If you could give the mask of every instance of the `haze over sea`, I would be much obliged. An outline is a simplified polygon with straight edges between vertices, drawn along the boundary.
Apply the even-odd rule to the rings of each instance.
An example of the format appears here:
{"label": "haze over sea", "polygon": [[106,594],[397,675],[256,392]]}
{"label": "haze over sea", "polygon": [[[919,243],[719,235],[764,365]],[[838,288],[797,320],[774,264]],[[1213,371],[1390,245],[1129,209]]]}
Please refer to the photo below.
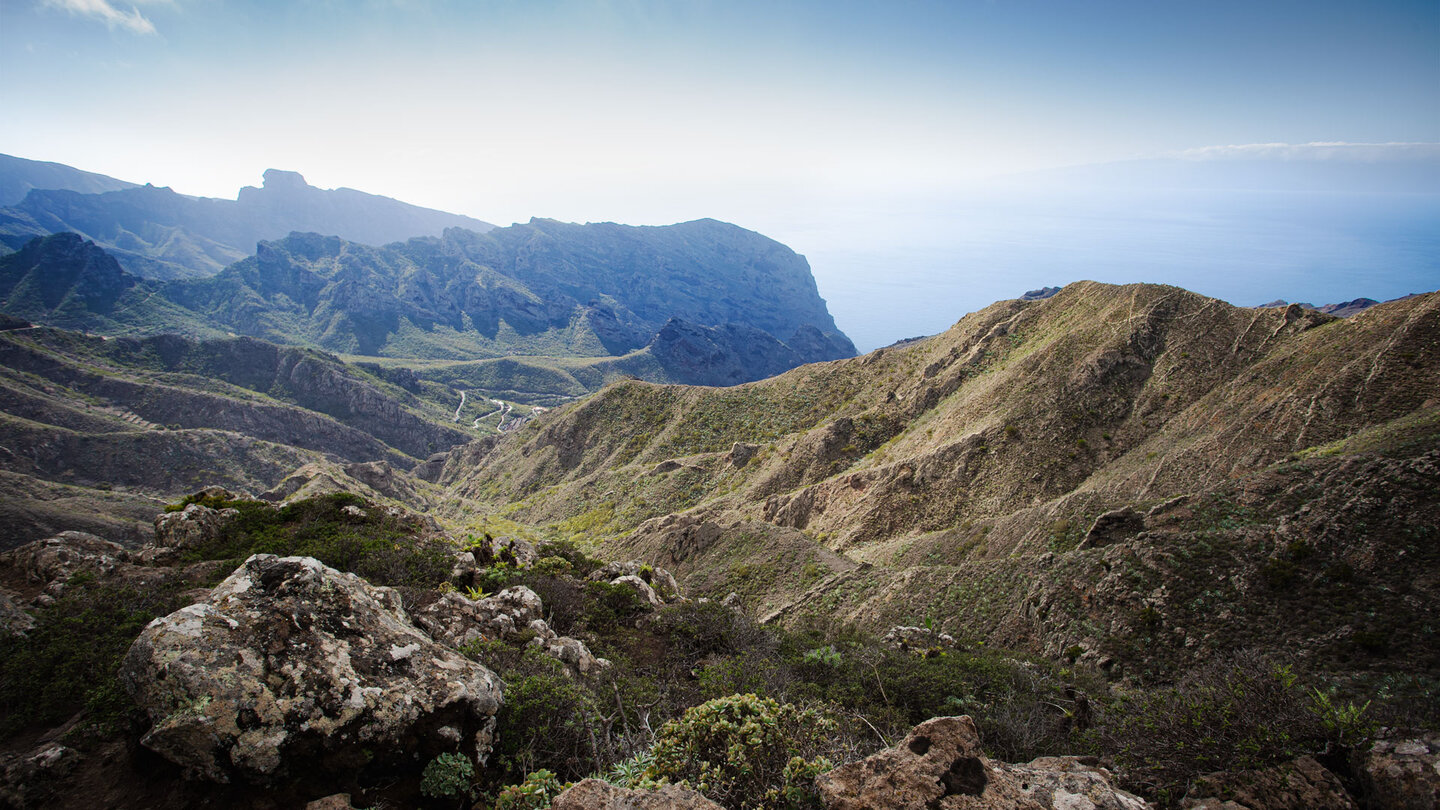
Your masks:
{"label": "haze over sea", "polygon": [[862,353],[902,338],[942,332],[964,313],[1029,290],[1085,279],[1116,283],[1149,282],[1177,285],[1246,307],[1280,299],[1321,305],[1365,297],[1382,300],[1440,288],[1440,193],[1194,191],[1082,192],[977,192],[967,195],[921,196],[878,202],[872,199],[834,208],[836,218],[771,233],[807,256],[835,319]]}

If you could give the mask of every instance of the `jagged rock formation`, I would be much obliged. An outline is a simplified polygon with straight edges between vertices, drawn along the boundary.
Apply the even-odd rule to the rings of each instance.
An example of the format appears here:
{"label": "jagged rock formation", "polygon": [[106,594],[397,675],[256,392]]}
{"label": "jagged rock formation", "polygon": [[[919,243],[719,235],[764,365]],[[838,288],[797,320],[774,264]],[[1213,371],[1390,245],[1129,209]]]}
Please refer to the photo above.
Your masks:
{"label": "jagged rock formation", "polygon": [[265,784],[286,775],[323,772],[328,761],[355,761],[361,745],[389,759],[426,756],[459,747],[483,761],[490,747],[495,714],[502,696],[499,681],[487,669],[437,644],[411,624],[396,593],[326,567],[314,559],[255,555],[214,590],[209,599],[151,623],[132,647],[121,670],[122,681],[153,724],[141,742],[196,776],[224,783],[236,778]]}
{"label": "jagged rock formation", "polygon": [[[38,186],[0,212],[0,241],[14,249],[35,236],[70,231],[95,241],[115,255],[123,266],[136,276],[163,279],[209,276],[253,253],[257,241],[280,238],[293,231],[316,231],[375,246],[419,236],[437,236],[449,227],[462,227],[481,233],[494,227],[488,223],[349,189],[323,190],[308,185],[296,171],[266,170],[263,188],[241,188],[236,200],[190,197],[166,188],[123,184],[113,189],[101,189],[110,183],[77,183],[63,177],[64,185]],[[5,174],[5,165],[0,162],[0,178]]]}
{"label": "jagged rock formation", "polygon": [[1307,810],[1321,807],[1336,810],[1355,810],[1358,806],[1345,789],[1340,779],[1313,758],[1307,756],[1267,769],[1215,774],[1198,779],[1180,806],[1185,810]]}

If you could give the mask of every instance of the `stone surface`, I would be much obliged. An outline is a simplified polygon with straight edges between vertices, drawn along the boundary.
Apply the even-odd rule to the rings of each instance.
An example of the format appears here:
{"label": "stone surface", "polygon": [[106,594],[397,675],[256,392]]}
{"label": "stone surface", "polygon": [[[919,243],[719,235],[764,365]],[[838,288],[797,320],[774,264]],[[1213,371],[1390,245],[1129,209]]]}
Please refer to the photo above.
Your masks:
{"label": "stone surface", "polygon": [[1098,516],[1079,545],[1082,549],[1102,547],[1131,538],[1145,529],[1144,515],[1127,506],[1122,508],[1106,512]]}
{"label": "stone surface", "polygon": [[576,783],[558,796],[551,805],[551,810],[722,810],[721,806],[689,788],[672,785],[656,790],[631,789],[616,787],[600,780],[591,778]]}
{"label": "stone surface", "polygon": [[28,751],[0,756],[0,806],[17,810],[41,806],[65,787],[65,781],[84,757],[78,752],[61,744],[50,742]]}
{"label": "stone surface", "polygon": [[218,781],[274,782],[286,774],[340,773],[363,765],[371,755],[377,761],[424,760],[462,741],[465,751],[482,761],[488,754],[502,687],[494,673],[436,643],[409,622],[396,591],[372,586],[353,574],[338,572],[311,558],[254,555],[215,589],[209,599],[153,621],[133,644],[121,667],[121,680],[152,723],[141,742],[183,768],[186,775]]}
{"label": "stone surface", "polygon": [[1111,786],[1109,773],[1075,758],[1042,758],[1021,766],[991,761],[982,754],[978,733],[970,716],[934,718],[915,727],[899,744],[860,761],[847,764],[819,776],[815,782],[826,810],[1103,810],[1143,810],[1149,806],[1143,800]]}
{"label": "stone surface", "polygon": [[475,601],[458,592],[449,592],[416,613],[415,620],[436,642],[455,648],[477,641],[504,639],[528,630],[535,635],[530,642],[567,665],[577,674],[586,675],[609,666],[609,662],[593,656],[583,642],[556,634],[543,619],[544,611],[541,598],[526,586],[513,586],[497,594]]}
{"label": "stone surface", "polygon": [[35,624],[34,618],[20,606],[12,595],[0,590],[0,635],[19,636],[25,635]]}
{"label": "stone surface", "polygon": [[919,654],[923,654],[938,648],[956,648],[957,641],[949,634],[938,632],[930,628],[914,626],[894,626],[882,638],[883,642],[898,649]]}
{"label": "stone surface", "polygon": [[1307,756],[1269,768],[1211,774],[1196,780],[1181,805],[1184,810],[1310,810],[1315,807],[1330,810],[1355,810],[1357,805],[1347,792],[1338,777],[1313,758]]}
{"label": "stone surface", "polygon": [[453,590],[416,613],[415,622],[439,643],[456,647],[476,641],[502,639],[529,626],[532,621],[543,618],[543,604],[539,596],[526,586],[515,586],[477,601]]}
{"label": "stone surface", "polygon": [[354,810],[350,793],[338,793],[308,802],[305,806],[305,810]]}
{"label": "stone surface", "polygon": [[598,581],[604,581],[613,584],[627,584],[635,588],[648,601],[654,606],[676,601],[685,601],[674,576],[666,569],[655,567],[636,561],[617,561],[609,564],[591,573],[587,579]]}
{"label": "stone surface", "polygon": [[1440,807],[1440,735],[1433,735],[1420,739],[1378,741],[1367,754],[1364,760],[1361,774],[1365,789],[1374,806],[1407,810]]}
{"label": "stone surface", "polygon": [[0,554],[0,566],[11,568],[31,584],[42,586],[48,595],[57,596],[63,593],[66,581],[75,574],[83,572],[102,577],[112,573],[130,559],[130,553],[123,546],[84,532],[68,531],[52,537],[30,543]]}
{"label": "stone surface", "polygon": [[197,503],[191,503],[180,512],[168,512],[157,515],[154,521],[155,533],[154,545],[161,548],[186,549],[197,548],[218,538],[226,522],[240,513],[234,509],[215,510]]}

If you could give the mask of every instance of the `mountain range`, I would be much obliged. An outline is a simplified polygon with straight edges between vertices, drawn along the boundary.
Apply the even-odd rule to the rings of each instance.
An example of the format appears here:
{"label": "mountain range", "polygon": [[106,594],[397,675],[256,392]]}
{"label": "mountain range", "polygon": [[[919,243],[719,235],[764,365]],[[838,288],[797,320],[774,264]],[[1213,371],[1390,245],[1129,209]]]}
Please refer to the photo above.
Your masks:
{"label": "mountain range", "polygon": [[[212,276],[228,265],[253,254],[258,241],[281,238],[293,231],[313,231],[371,245],[380,245],[417,236],[438,235],[448,227],[463,227],[480,233],[495,227],[480,220],[425,208],[350,189],[323,190],[308,185],[299,173],[272,169],[265,171],[263,187],[243,187],[235,200],[195,197],[148,185],[142,186],[62,166],[0,155],[0,202],[9,207],[0,209],[0,242],[14,251],[35,236],[63,232],[76,232],[108,249],[132,275],[162,279]],[[15,193],[28,189],[18,200]]]}

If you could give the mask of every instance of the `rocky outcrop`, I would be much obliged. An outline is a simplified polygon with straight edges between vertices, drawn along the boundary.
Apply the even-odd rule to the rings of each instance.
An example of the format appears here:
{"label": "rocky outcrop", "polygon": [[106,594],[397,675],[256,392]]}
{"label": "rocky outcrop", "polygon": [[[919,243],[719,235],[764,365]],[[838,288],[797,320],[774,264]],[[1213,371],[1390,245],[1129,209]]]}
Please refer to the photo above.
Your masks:
{"label": "rocky outcrop", "polygon": [[844,765],[818,777],[815,783],[826,810],[966,810],[984,808],[1011,810],[1145,810],[1149,806],[1138,797],[1112,787],[1110,773],[1076,758],[1041,758],[1024,765],[1010,765],[993,761],[983,755],[975,725],[969,716],[935,718],[915,727],[898,745],[860,761]]}
{"label": "rocky outcrop", "polygon": [[1079,545],[1079,549],[1098,548],[1129,539],[1145,529],[1145,517],[1128,506],[1106,512],[1098,516]]}
{"label": "rocky outcrop", "polygon": [[453,590],[416,613],[415,621],[438,642],[453,647],[481,640],[505,638],[527,628],[531,622],[543,618],[543,605],[540,597],[527,587],[515,586],[477,601]]}
{"label": "rocky outcrop", "polygon": [[894,626],[881,639],[886,644],[900,650],[923,656],[935,651],[948,648],[953,649],[958,646],[954,637],[946,633],[940,632],[928,627],[908,626]]}
{"label": "rocky outcrop", "polygon": [[591,778],[580,781],[561,793],[551,805],[551,810],[722,810],[721,806],[691,789],[675,785],[669,785],[656,790],[632,789],[617,787],[598,779]]}
{"label": "rocky outcrop", "polygon": [[476,600],[454,591],[447,593],[418,612],[415,621],[437,642],[455,648],[478,641],[510,638],[527,632],[532,635],[529,642],[564,663],[576,674],[587,675],[609,666],[609,662],[595,657],[582,641],[556,634],[545,621],[542,600],[535,592],[525,586],[514,586],[494,595]]}
{"label": "rocky outcrop", "polygon": [[9,568],[31,585],[40,586],[43,590],[42,599],[58,597],[65,591],[67,580],[81,572],[103,577],[114,572],[130,560],[130,552],[120,545],[84,532],[68,531],[53,537],[33,542],[0,554],[0,567]]}
{"label": "rocky outcrop", "polygon": [[50,741],[32,750],[0,756],[0,806],[22,810],[26,808],[43,806],[60,790],[64,789],[65,781],[84,757],[79,751]]}
{"label": "rocky outcrop", "polygon": [[372,586],[358,577],[331,569],[311,558],[254,555],[220,584],[207,600],[153,621],[133,644],[121,667],[121,681],[151,721],[141,743],[180,766],[187,775],[224,783],[236,780],[266,784],[288,775],[337,773],[362,765],[366,750],[379,762],[411,762],[458,749],[482,762],[488,754],[502,687],[493,672],[436,643],[410,623],[396,591]]}
{"label": "rocky outcrop", "polygon": [[0,590],[0,636],[22,636],[35,626],[35,621],[32,616],[17,604],[13,595]]}
{"label": "rocky outcrop", "polygon": [[1431,735],[1421,739],[1378,741],[1365,756],[1361,770],[1361,779],[1372,806],[1408,810],[1440,807],[1440,735]]}
{"label": "rocky outcrop", "polygon": [[635,561],[611,562],[590,574],[588,578],[593,581],[608,582],[613,585],[623,585],[633,588],[646,601],[653,606],[659,606],[667,603],[686,600],[680,593],[678,583],[672,574],[667,570]]}
{"label": "rocky outcrop", "polygon": [[[1211,774],[1196,780],[1181,805],[1184,810],[1310,810],[1315,807],[1330,810],[1354,810],[1358,807],[1337,776],[1311,757],[1307,756],[1269,768]],[[1384,807],[1399,807],[1391,804],[1380,804]]]}
{"label": "rocky outcrop", "polygon": [[198,548],[218,539],[226,522],[239,515],[238,510],[231,508],[216,510],[198,503],[191,503],[180,512],[168,512],[157,515],[154,521],[155,531],[155,547],[183,550]]}

